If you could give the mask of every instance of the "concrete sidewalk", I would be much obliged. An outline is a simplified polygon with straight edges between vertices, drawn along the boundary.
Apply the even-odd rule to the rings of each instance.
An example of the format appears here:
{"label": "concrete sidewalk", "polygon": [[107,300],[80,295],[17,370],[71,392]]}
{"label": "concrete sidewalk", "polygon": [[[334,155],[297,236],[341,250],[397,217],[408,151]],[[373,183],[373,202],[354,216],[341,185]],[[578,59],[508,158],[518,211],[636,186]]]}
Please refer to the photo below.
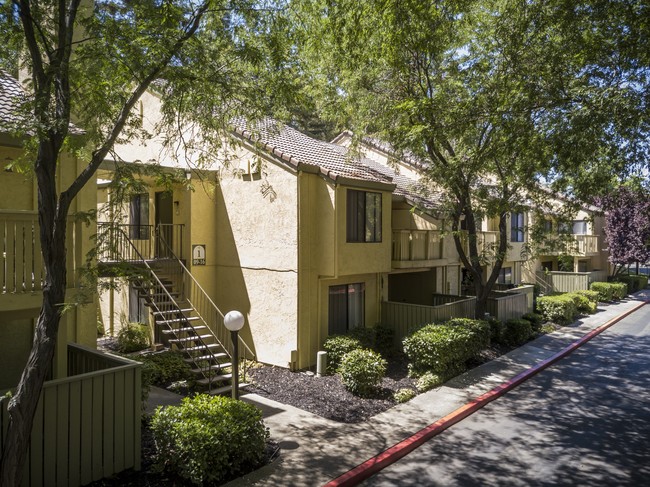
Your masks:
{"label": "concrete sidewalk", "polygon": [[645,290],[619,303],[599,306],[599,311],[555,332],[541,337],[490,362],[469,371],[449,381],[442,386],[420,395],[407,403],[398,405],[360,424],[342,424],[254,394],[246,394],[242,399],[261,408],[273,439],[281,445],[281,455],[273,463],[226,485],[231,487],[247,485],[318,486],[340,475],[446,415],[478,396],[561,350],[587,333],[650,298],[650,290]]}

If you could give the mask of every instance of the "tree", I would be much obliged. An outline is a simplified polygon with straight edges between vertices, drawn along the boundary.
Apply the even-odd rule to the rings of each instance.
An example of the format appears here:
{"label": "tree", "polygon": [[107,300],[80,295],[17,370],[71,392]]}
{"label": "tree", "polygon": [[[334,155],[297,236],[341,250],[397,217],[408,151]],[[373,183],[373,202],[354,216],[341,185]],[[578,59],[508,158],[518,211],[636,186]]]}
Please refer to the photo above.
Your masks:
{"label": "tree", "polygon": [[609,260],[614,266],[613,274],[620,272],[625,266],[636,263],[645,263],[650,262],[650,191],[641,187],[634,188],[627,186],[621,186],[598,200],[605,213],[605,239],[607,243],[609,254]]}
{"label": "tree", "polygon": [[[264,3],[253,0],[148,0],[132,1],[112,0],[52,2],[13,0],[11,7],[3,5],[0,17],[0,34],[4,46],[21,46],[21,54],[13,57],[30,73],[31,98],[25,103],[24,123],[14,131],[24,138],[27,166],[34,172],[38,187],[38,211],[45,278],[42,307],[37,322],[31,351],[17,389],[8,406],[10,420],[2,454],[0,487],[20,485],[32,423],[44,380],[53,356],[66,290],[66,218],[72,201],[83,186],[89,182],[116,142],[153,135],[143,133],[135,106],[143,93],[153,85],[163,93],[163,120],[159,129],[173,140],[172,133],[189,151],[199,137],[203,150],[214,155],[223,142],[231,116],[268,114],[273,102],[280,100],[286,91],[281,87],[285,36],[278,35],[273,17],[281,2]],[[88,159],[87,165],[70,185],[57,193],[56,177],[58,156],[65,150],[76,150]],[[85,131],[73,139],[70,132],[75,125]]]}
{"label": "tree", "polygon": [[[477,298],[476,316],[482,316],[489,296],[509,249],[509,215],[540,205],[553,195],[542,187],[549,182],[580,187],[581,168],[605,159],[602,155],[622,136],[608,111],[613,106],[630,107],[621,101],[637,93],[637,86],[632,87],[610,67],[595,76],[601,65],[588,53],[605,35],[586,40],[575,31],[574,20],[587,29],[613,27],[604,20],[598,25],[588,8],[572,8],[564,2],[467,1],[463,2],[377,1],[325,1],[311,3],[299,13],[308,33],[302,37],[302,53],[315,81],[327,87],[337,101],[337,112],[345,115],[359,137],[371,133],[390,143],[400,157],[413,157],[426,167],[424,173],[432,190],[445,193],[449,228],[462,263],[471,276]],[[496,245],[480,249],[481,222],[486,219],[494,221],[499,235]],[[600,166],[610,169],[615,166],[608,160]]]}

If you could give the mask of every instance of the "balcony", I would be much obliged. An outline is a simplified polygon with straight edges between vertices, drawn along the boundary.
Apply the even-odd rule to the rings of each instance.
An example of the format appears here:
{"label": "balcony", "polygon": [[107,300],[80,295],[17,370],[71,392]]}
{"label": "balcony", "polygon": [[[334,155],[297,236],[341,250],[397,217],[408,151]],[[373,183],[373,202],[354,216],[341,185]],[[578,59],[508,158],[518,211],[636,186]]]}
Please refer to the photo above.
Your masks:
{"label": "balcony", "polygon": [[100,264],[123,262],[138,262],[143,258],[147,260],[169,259],[176,257],[180,259],[184,259],[183,238],[183,224],[134,225],[103,222],[97,222],[97,259]]}
{"label": "balcony", "polygon": [[428,230],[394,230],[392,233],[392,268],[406,268],[429,267],[442,264],[441,260],[445,259],[443,241],[440,231]]}
{"label": "balcony", "polygon": [[[39,231],[38,215],[36,211],[6,210],[0,210],[0,299],[7,298],[2,311],[8,311],[15,307],[30,307],[29,303],[22,303],[21,296],[29,296],[40,295],[44,282],[45,274],[42,255]],[[73,288],[77,283],[77,267],[83,260],[81,240],[82,240],[82,224],[69,217],[66,242],[67,256],[67,288]]]}
{"label": "balcony", "polygon": [[567,235],[569,241],[564,241],[556,237],[548,239],[549,241],[543,246],[547,248],[542,251],[542,255],[568,255],[576,257],[585,257],[598,255],[599,251],[598,241],[600,236],[596,235],[575,234],[573,235]]}

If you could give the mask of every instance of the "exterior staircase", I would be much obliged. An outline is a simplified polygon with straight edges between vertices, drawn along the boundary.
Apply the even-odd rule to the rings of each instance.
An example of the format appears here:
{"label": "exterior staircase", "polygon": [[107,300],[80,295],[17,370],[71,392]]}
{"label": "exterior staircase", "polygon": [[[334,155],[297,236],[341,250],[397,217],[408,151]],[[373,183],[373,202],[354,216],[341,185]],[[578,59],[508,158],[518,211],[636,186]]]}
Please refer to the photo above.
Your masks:
{"label": "exterior staircase", "polygon": [[[112,228],[113,235],[118,235],[128,263],[138,269],[130,279],[131,283],[144,303],[150,310],[154,325],[154,340],[169,349],[181,352],[196,378],[195,382],[204,387],[212,394],[223,394],[231,391],[233,350],[230,333],[225,327],[223,320],[224,316],[179,258],[174,253],[163,237],[164,233],[156,231],[152,238],[156,239],[155,245],[157,249],[164,248],[165,252],[157,252],[165,258],[147,259],[129,237],[125,230]],[[239,370],[245,375],[246,360],[255,360],[255,354],[239,335],[239,359],[244,361]],[[239,388],[244,389],[248,384],[240,381]]]}

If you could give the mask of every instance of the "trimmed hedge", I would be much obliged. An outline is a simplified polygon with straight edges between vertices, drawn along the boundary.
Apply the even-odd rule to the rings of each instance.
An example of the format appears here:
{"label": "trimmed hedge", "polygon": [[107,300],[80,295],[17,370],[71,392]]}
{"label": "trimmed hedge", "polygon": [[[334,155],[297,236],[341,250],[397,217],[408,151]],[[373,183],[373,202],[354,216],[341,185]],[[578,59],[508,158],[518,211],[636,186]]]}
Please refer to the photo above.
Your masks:
{"label": "trimmed hedge", "polygon": [[324,342],[323,348],[327,353],[327,368],[329,373],[335,373],[340,365],[344,355],[354,350],[363,349],[364,347],[361,341],[357,338],[346,335],[330,335]]}
{"label": "trimmed hedge", "polygon": [[169,471],[195,484],[216,483],[245,473],[255,468],[263,461],[269,433],[263,422],[261,410],[251,404],[225,397],[202,394],[191,398],[184,398],[180,406],[169,406],[157,409],[152,418],[151,428],[156,446],[155,464],[158,469]]}
{"label": "trimmed hedge", "polygon": [[522,344],[529,340],[533,333],[531,323],[530,321],[523,319],[513,319],[505,321],[502,339],[503,344],[516,346]]}
{"label": "trimmed hedge", "polygon": [[537,307],[542,316],[545,321],[550,321],[559,324],[567,324],[572,322],[578,313],[574,300],[566,294],[561,294],[559,295],[542,296],[537,299]]}
{"label": "trimmed hedge", "polygon": [[450,324],[432,324],[424,326],[403,340],[404,351],[409,360],[409,368],[412,375],[418,376],[429,371],[443,375],[451,370],[461,368],[466,361],[476,356],[480,351],[489,346],[490,329],[486,322],[478,320],[455,320]]}
{"label": "trimmed hedge", "polygon": [[631,294],[645,288],[648,286],[648,276],[644,275],[619,275],[614,278],[615,282],[619,282],[627,284],[628,290]]}
{"label": "trimmed hedge", "polygon": [[338,370],[342,382],[346,389],[358,396],[370,396],[381,382],[385,375],[387,363],[378,353],[368,349],[357,349],[349,352],[344,355]]}
{"label": "trimmed hedge", "polygon": [[622,299],[627,295],[627,286],[625,283],[607,282],[593,282],[590,287],[590,289],[599,293],[598,301],[603,302],[609,302]]}
{"label": "trimmed hedge", "polygon": [[595,305],[597,305],[599,301],[599,294],[597,291],[591,290],[578,290],[573,293],[578,294],[587,297],[591,303],[592,302]]}
{"label": "trimmed hedge", "polygon": [[570,293],[567,293],[567,296],[571,297],[573,300],[579,313],[591,314],[595,313],[597,308],[597,304],[592,302],[587,296],[574,292]]}

